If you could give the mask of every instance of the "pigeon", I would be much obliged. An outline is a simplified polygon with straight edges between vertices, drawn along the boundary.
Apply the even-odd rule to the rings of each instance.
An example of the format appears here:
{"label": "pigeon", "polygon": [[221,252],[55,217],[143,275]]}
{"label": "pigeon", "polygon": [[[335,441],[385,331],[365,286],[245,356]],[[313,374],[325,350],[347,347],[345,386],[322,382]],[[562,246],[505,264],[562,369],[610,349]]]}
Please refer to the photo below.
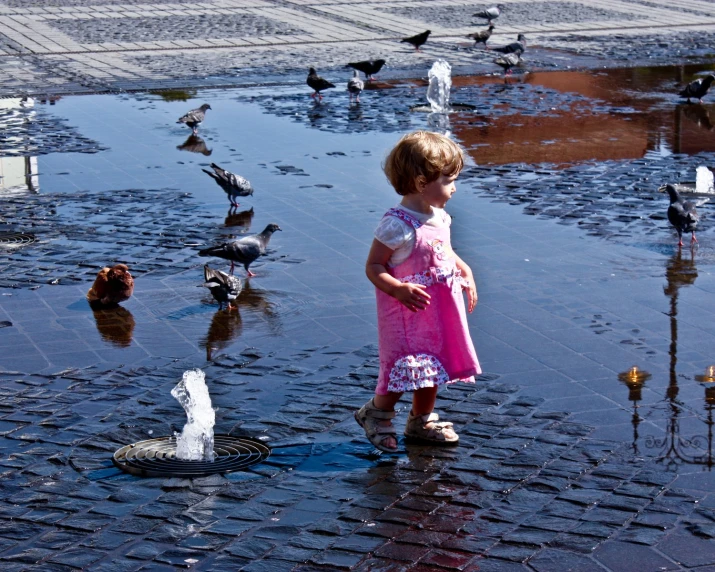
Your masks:
{"label": "pigeon", "polygon": [[400,43],[409,43],[415,47],[416,51],[420,51],[419,47],[425,44],[431,32],[430,30],[426,30],[425,32],[418,34],[414,36],[402,39]]}
{"label": "pigeon", "polygon": [[683,246],[682,237],[682,232],[691,232],[691,244],[697,242],[695,235],[695,231],[700,217],[696,211],[696,207],[702,205],[710,199],[707,199],[697,202],[688,201],[681,198],[675,186],[671,184],[667,184],[659,188],[659,192],[667,192],[669,196],[670,202],[667,212],[668,219],[678,232],[679,240],[678,246]]}
{"label": "pigeon", "polygon": [[715,79],[715,75],[710,74],[702,78],[700,78],[688,84],[679,94],[682,97],[686,97],[688,102],[690,102],[690,98],[693,97],[698,99],[700,103],[702,103],[702,99],[708,91],[712,83]]}
{"label": "pigeon", "polygon": [[487,45],[487,41],[490,37],[494,28],[494,24],[490,23],[488,29],[479,31],[474,33],[467,36],[466,37],[474,40],[475,44],[474,43],[475,48],[480,42],[484,44],[485,48],[489,49]]}
{"label": "pigeon", "polygon": [[320,93],[320,91],[331,88],[337,87],[332,83],[326,80],[317,74],[316,70],[312,67],[310,67],[306,82],[308,86],[312,88],[315,92],[310,96],[314,98],[317,96],[322,100],[322,96]]}
{"label": "pigeon", "polygon": [[282,230],[277,224],[271,223],[259,234],[247,236],[232,242],[228,242],[221,245],[200,250],[198,255],[205,256],[214,256],[231,261],[231,266],[230,273],[233,274],[234,266],[235,263],[243,264],[249,276],[255,276],[255,274],[249,270],[249,265],[253,262],[260,256],[264,254],[273,232]]}
{"label": "pigeon", "polygon": [[347,63],[346,67],[350,67],[364,73],[368,81],[372,79],[374,75],[378,73],[386,63],[384,59],[379,59],[375,60],[371,60]]}
{"label": "pigeon", "polygon": [[228,310],[233,309],[231,302],[237,298],[242,289],[242,284],[239,278],[219,270],[211,269],[208,265],[204,265],[204,276],[205,282],[203,285],[211,290],[212,295],[219,303],[219,309],[222,309],[223,304],[227,302]]}
{"label": "pigeon", "polygon": [[209,104],[203,104],[201,107],[190,111],[181,117],[176,123],[184,123],[192,128],[192,133],[195,135],[197,132],[198,125],[204,120],[206,111],[211,108]]}
{"label": "pigeon", "polygon": [[505,70],[505,75],[510,75],[512,72],[511,68],[520,65],[522,60],[519,53],[508,53],[510,54],[505,54],[495,59],[493,62],[501,67]]}
{"label": "pigeon", "polygon": [[92,286],[88,291],[86,296],[92,307],[113,306],[130,298],[133,292],[134,286],[134,280],[128,268],[125,264],[117,264],[111,268],[105,267],[100,270]]}
{"label": "pigeon", "polygon": [[476,13],[472,15],[477,18],[486,19],[491,25],[491,22],[499,17],[504,7],[501,3],[496,6],[494,6]]}
{"label": "pigeon", "polygon": [[359,72],[356,69],[353,73],[353,77],[349,79],[347,85],[347,89],[349,93],[350,103],[354,94],[356,97],[356,102],[360,103],[359,97],[361,92],[364,88],[364,83],[358,76]]}
{"label": "pigeon", "polygon": [[213,173],[205,169],[201,169],[213,178],[221,188],[225,191],[232,206],[236,207],[240,204],[236,201],[236,197],[243,197],[253,195],[254,190],[250,182],[243,177],[230,172],[220,167],[214,163],[211,163],[211,167],[214,171]]}
{"label": "pigeon", "polygon": [[207,148],[205,141],[200,137],[196,135],[192,134],[186,140],[182,145],[177,146],[178,150],[186,151],[196,153],[200,153],[205,156],[209,156],[212,154],[212,150]]}
{"label": "pigeon", "polygon": [[492,51],[498,52],[503,54],[507,54],[516,53],[520,55],[525,51],[526,47],[526,38],[523,34],[519,34],[517,41],[504,46],[492,48],[491,47]]}

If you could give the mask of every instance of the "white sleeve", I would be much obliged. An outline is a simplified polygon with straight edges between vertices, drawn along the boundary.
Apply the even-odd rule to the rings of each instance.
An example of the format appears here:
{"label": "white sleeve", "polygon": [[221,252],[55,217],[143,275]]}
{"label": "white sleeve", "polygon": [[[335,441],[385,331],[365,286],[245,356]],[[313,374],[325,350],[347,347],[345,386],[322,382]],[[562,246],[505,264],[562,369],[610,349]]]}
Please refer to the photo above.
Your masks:
{"label": "white sleeve", "polygon": [[374,237],[380,242],[392,250],[396,250],[408,243],[414,234],[414,230],[412,226],[397,217],[391,216],[385,216],[380,222],[375,230]]}

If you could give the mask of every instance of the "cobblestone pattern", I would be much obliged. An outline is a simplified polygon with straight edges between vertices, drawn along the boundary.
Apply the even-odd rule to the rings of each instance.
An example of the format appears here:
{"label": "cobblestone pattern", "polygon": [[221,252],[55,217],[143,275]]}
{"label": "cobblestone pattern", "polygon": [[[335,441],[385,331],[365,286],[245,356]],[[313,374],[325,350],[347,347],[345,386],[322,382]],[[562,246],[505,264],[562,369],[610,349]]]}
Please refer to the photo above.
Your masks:
{"label": "cobblestone pattern", "polygon": [[[495,23],[500,27],[531,27],[535,21],[545,24],[553,23],[566,24],[593,21],[612,21],[627,22],[646,18],[646,16],[593,7],[586,4],[571,2],[531,2],[519,4],[518,8],[507,5]],[[431,6],[427,5],[386,7],[382,9],[387,12],[436,24],[448,28],[462,25],[469,21],[475,26],[486,25],[486,20],[476,18],[472,15],[493,5],[459,6]]]}
{"label": "cobblestone pattern", "polygon": [[[305,97],[298,95],[260,96],[249,99],[273,114],[307,124],[322,131],[343,133],[373,130],[385,132],[405,131],[415,127],[415,122],[424,120],[421,112],[411,112],[410,108],[416,106],[429,106],[428,102],[424,100],[423,84],[419,86],[419,97],[415,93],[417,85],[411,84],[394,86],[390,89],[377,89],[366,92],[363,96],[359,107],[346,107],[341,100],[339,104],[331,104],[332,91],[325,91],[325,100],[305,114]],[[577,94],[567,93],[529,84],[519,84],[506,89],[489,85],[473,85],[454,88],[451,93],[450,102],[476,104],[474,112],[467,112],[454,118],[455,123],[462,122],[472,124],[483,122],[486,117],[493,119],[502,116],[513,115],[556,116],[568,110],[577,117],[580,109],[583,114],[601,114],[609,112],[609,107]],[[332,75],[322,74],[337,84],[336,92],[345,90],[346,83],[341,83]]]}
{"label": "cobblestone pattern", "polygon": [[82,43],[125,42],[191,40],[197,39],[266,36],[306,33],[301,28],[262,16],[248,13],[225,14],[190,16],[119,18],[95,18],[90,20],[60,19],[52,22],[52,26],[76,41]]}
{"label": "cobblestone pattern", "polygon": [[[678,10],[684,13],[702,16],[711,17],[715,14],[715,10],[708,11],[701,9],[697,9],[693,7],[679,6]],[[661,3],[651,2],[647,0],[629,0],[629,4],[635,4],[658,9],[662,9],[667,6]],[[697,8],[704,8],[704,4],[699,4]]]}
{"label": "cobblestone pattern", "polygon": [[[123,0],[119,3],[113,0],[33,0],[32,5],[36,8],[85,8],[93,6],[115,5],[119,4],[124,5],[142,5],[149,6],[167,4],[208,4],[210,2],[201,2],[201,0]],[[14,8],[27,8],[28,4],[23,0],[2,0],[2,4]]]}
{"label": "cobblestone pattern", "polygon": [[715,34],[707,32],[688,34],[648,35],[639,36],[635,44],[631,43],[633,37],[620,35],[609,36],[603,35],[582,35],[574,34],[562,36],[558,35],[549,38],[549,47],[588,56],[597,57],[611,62],[611,65],[621,65],[625,62],[631,62],[636,59],[646,65],[672,65],[677,62],[682,63],[698,58],[707,58],[711,56]]}
{"label": "cobblestone pattern", "polygon": [[[711,558],[715,501],[708,496],[670,487],[675,476],[625,454],[620,444],[589,439],[590,427],[570,422],[566,413],[539,411],[540,398],[519,398],[516,388],[485,375],[477,386],[462,385],[441,393],[440,410],[459,427],[463,444],[455,450],[408,446],[406,459],[378,461],[352,419],[352,411],[370,396],[378,368],[373,346],[348,355],[330,357],[330,348],[308,349],[282,359],[251,349],[208,368],[219,432],[271,436],[274,450],[270,460],[245,472],[195,479],[142,479],[126,476],[111,465],[110,456],[121,445],[178,430],[184,413],[168,394],[186,365],[177,363],[112,371],[68,370],[47,376],[1,373],[3,401],[0,407],[3,455],[0,459],[4,483],[0,499],[0,559],[5,570],[44,569],[65,565],[103,570],[131,570],[146,566],[197,566],[209,569],[281,570],[376,570],[388,566],[416,570],[487,570],[527,561],[536,570],[557,570],[559,560],[582,569],[597,568],[596,560],[611,563],[597,549],[608,539],[673,569],[682,558],[676,539],[683,530],[697,531],[698,559]],[[250,403],[246,380],[260,374],[265,381],[253,394],[296,380],[288,403],[269,419],[259,419]],[[309,365],[318,356],[331,376],[318,380]],[[312,442],[322,433],[333,436],[329,444]],[[365,464],[367,471],[344,470]],[[346,446],[356,436],[358,445]]]}
{"label": "cobblestone pattern", "polygon": [[[459,178],[480,193],[514,205],[524,205],[524,213],[545,218],[558,219],[561,224],[575,224],[592,236],[631,242],[634,237],[656,237],[671,229],[666,217],[668,198],[657,190],[661,184],[688,179],[699,165],[712,163],[715,157],[711,152],[693,156],[677,155],[639,159],[631,161],[610,161],[581,165],[561,170],[522,165],[467,168]],[[713,207],[707,204],[698,207],[701,215],[699,231],[709,233],[712,229]],[[668,173],[671,179],[664,179],[662,173]],[[526,173],[532,180],[524,180]]]}
{"label": "cobblestone pattern", "polygon": [[[29,287],[51,283],[81,283],[93,279],[98,269],[116,257],[118,247],[136,275],[151,273],[154,277],[175,273],[181,268],[191,268],[201,264],[195,253],[200,246],[224,241],[229,237],[213,224],[206,226],[205,221],[216,218],[203,211],[189,195],[169,189],[127,189],[113,191],[99,196],[83,193],[52,195],[27,195],[5,199],[0,227],[3,231],[30,232],[38,242],[18,250],[0,249],[0,259],[3,269],[0,287]],[[281,259],[269,250],[266,261]],[[131,220],[131,224],[123,225],[122,219]]]}
{"label": "cobblestone pattern", "polygon": [[23,107],[11,109],[0,109],[0,156],[34,156],[60,152],[94,153],[105,149],[96,142],[84,137],[65,121],[51,114],[44,112],[41,106],[36,107]]}

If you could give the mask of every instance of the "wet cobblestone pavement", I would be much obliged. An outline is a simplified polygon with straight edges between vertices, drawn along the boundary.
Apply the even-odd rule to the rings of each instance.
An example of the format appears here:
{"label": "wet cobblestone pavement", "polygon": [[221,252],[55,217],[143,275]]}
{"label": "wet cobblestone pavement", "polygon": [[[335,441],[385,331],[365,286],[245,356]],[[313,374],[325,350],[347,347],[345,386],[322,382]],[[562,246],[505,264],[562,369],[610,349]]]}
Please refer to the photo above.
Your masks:
{"label": "wet cobblestone pavement", "polygon": [[[698,1],[680,9],[659,1],[579,3],[511,3],[498,24],[497,45],[529,25],[528,67],[510,81],[493,75],[492,55],[462,38],[476,26],[449,26],[480,8],[446,0],[416,3],[329,4],[305,1],[124,2],[44,0],[28,11],[24,2],[0,0],[0,67],[6,74],[0,112],[0,562],[2,570],[229,570],[600,571],[715,569],[715,478],[713,448],[715,381],[702,373],[715,362],[715,258],[712,202],[702,205],[697,247],[678,249],[659,186],[667,182],[693,183],[697,167],[715,167],[712,95],[690,106],[674,95],[683,84],[711,69],[712,4]],[[468,321],[484,371],[475,386],[453,386],[440,392],[437,409],[461,434],[460,446],[449,449],[404,445],[395,457],[372,449],[351,415],[372,395],[377,369],[374,293],[362,270],[373,229],[382,213],[397,201],[380,170],[380,161],[401,133],[418,128],[448,129],[472,157],[449,204],[455,247],[476,273],[480,303]],[[205,371],[220,434],[263,438],[273,449],[269,459],[244,471],[193,479],[133,477],[114,467],[111,454],[126,444],[179,432],[186,416],[170,392],[185,370],[197,367]],[[271,221],[281,226],[231,312],[220,310],[202,284],[204,263],[224,269],[223,261],[198,257],[198,249],[264,228]],[[341,86],[314,104],[303,84],[306,66],[318,64],[327,77],[346,77],[345,62],[389,53],[390,66],[354,106]],[[454,77],[452,101],[474,105],[470,111],[439,118],[409,109],[424,101],[426,70],[438,56],[477,76]],[[84,297],[99,268],[115,261],[128,264],[137,282],[133,296],[116,309],[92,310]],[[256,192],[231,211],[223,191],[201,170],[213,162],[249,178]],[[436,37],[420,56],[393,40],[429,23]],[[205,101],[212,107],[195,137],[175,119]],[[189,17],[198,17],[189,51],[176,34]],[[201,89],[213,85],[252,85],[244,89]],[[125,35],[93,45],[112,29]],[[396,421],[399,434],[407,414],[404,402]],[[91,23],[77,15],[90,8]]]}

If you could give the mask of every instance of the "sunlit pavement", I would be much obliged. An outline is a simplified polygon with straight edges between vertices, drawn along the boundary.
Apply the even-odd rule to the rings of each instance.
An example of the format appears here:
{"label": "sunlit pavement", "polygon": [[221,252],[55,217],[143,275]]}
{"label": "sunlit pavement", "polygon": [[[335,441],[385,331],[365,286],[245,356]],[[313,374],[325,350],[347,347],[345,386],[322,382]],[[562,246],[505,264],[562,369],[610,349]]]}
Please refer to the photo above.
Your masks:
{"label": "sunlit pavement", "polygon": [[[348,4],[307,2],[95,3],[59,0],[30,8],[23,2],[0,2],[3,83],[0,190],[0,344],[0,558],[3,570],[466,570],[708,570],[715,566],[714,383],[705,370],[715,362],[712,205],[704,205],[698,247],[678,249],[658,186],[667,181],[693,182],[697,167],[714,165],[713,104],[687,106],[675,96],[678,86],[707,70],[715,19],[713,4],[696,1],[681,9],[664,2],[508,3],[492,43],[506,43],[519,31],[535,39],[525,55],[529,72],[505,84],[501,77],[454,78],[454,100],[477,105],[476,113],[452,116],[448,127],[472,157],[450,205],[455,247],[476,272],[480,302],[469,323],[485,373],[475,386],[454,386],[441,392],[437,411],[461,433],[460,447],[448,449],[404,445],[396,457],[375,454],[351,414],[371,396],[376,374],[374,295],[362,270],[373,227],[396,199],[380,171],[380,161],[402,131],[433,126],[434,117],[407,110],[425,97],[421,78],[437,56],[450,60],[456,72],[494,73],[493,56],[462,37],[483,25],[451,26],[468,20],[478,6],[448,2]],[[217,415],[216,433],[267,438],[272,457],[246,471],[193,479],[137,478],[115,468],[110,457],[120,446],[180,431],[186,415],[169,393],[185,369],[204,369]],[[281,226],[232,313],[220,310],[201,284],[203,263],[226,269],[220,260],[197,257],[199,247],[261,229],[271,221]],[[350,106],[341,86],[313,104],[303,83],[304,69],[313,64],[336,82],[350,76],[343,63],[380,55],[390,62],[377,89],[364,92],[361,106]],[[91,311],[84,297],[100,266],[125,261],[136,277],[135,295],[116,310]],[[232,213],[222,191],[201,171],[212,161],[247,176],[257,190]],[[196,138],[176,118],[206,100],[212,107]],[[427,27],[435,36],[418,55],[394,40]],[[395,424],[400,434],[407,415],[406,400]],[[602,70],[637,63],[664,67]],[[127,94],[122,91],[168,88],[172,91]]]}

